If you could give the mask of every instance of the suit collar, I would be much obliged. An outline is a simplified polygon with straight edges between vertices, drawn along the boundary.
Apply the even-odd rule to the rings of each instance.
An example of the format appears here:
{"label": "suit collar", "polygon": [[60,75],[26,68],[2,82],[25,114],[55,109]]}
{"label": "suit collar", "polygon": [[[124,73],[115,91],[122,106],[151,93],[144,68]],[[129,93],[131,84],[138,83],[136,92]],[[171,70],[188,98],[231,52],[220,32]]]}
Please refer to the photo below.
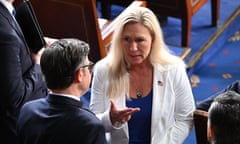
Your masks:
{"label": "suit collar", "polygon": [[82,102],[69,97],[65,97],[60,95],[54,94],[48,94],[47,99],[48,102],[49,100],[49,103],[60,105],[66,106],[70,106],[80,108],[89,112],[93,114],[94,114],[93,112],[89,110],[90,109],[86,107]]}
{"label": "suit collar", "polygon": [[80,98],[73,95],[67,94],[62,94],[51,92],[51,94],[56,95],[67,97],[69,97],[77,100],[80,101]]}
{"label": "suit collar", "polygon": [[9,2],[5,0],[0,0],[0,2],[4,7],[8,9],[9,13],[12,13],[13,9],[14,11],[14,6]]}
{"label": "suit collar", "polygon": [[49,103],[60,105],[64,105],[69,106],[76,107],[84,109],[88,111],[90,111],[82,102],[69,97],[65,97],[57,94],[49,94],[47,97],[47,101],[49,101]]}

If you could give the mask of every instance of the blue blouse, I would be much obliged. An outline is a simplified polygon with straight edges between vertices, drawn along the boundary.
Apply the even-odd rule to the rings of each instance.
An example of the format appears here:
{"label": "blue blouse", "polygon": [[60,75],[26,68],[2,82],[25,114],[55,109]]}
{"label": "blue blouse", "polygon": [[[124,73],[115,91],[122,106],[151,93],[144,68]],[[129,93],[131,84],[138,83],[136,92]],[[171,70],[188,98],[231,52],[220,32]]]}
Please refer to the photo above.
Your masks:
{"label": "blue blouse", "polygon": [[152,102],[153,92],[151,91],[146,97],[140,98],[132,98],[126,101],[126,106],[129,107],[139,107],[140,109],[140,111],[132,115],[130,120],[128,121],[129,137],[129,144],[150,144],[151,136],[151,120],[152,106]]}

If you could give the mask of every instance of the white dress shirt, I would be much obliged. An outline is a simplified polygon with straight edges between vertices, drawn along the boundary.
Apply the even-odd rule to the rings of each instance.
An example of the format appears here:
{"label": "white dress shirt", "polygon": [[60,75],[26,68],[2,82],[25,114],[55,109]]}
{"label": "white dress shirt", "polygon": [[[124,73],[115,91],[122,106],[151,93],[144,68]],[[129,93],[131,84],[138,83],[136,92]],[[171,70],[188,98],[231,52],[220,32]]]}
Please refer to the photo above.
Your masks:
{"label": "white dress shirt", "polygon": [[13,4],[5,0],[0,0],[0,1],[8,10],[12,15],[14,18],[13,11],[15,11],[15,9],[13,5],[11,5]]}

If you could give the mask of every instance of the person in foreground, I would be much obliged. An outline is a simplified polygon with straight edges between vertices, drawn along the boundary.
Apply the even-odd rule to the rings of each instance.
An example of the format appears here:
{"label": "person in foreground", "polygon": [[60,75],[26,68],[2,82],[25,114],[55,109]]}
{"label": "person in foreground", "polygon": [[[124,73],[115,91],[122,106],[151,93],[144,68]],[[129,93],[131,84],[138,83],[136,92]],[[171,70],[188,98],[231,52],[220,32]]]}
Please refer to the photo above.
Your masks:
{"label": "person in foreground", "polygon": [[106,57],[98,62],[95,66],[92,84],[90,104],[90,108],[102,121],[108,134],[109,141],[113,144],[165,144],[182,144],[193,126],[193,112],[195,109],[195,105],[189,80],[187,76],[184,61],[177,56],[171,54],[164,42],[161,29],[158,21],[156,17],[150,9],[142,7],[135,7],[126,11],[121,17],[115,29],[109,51]]}
{"label": "person in foreground", "polygon": [[235,80],[237,81],[234,81],[227,86],[227,87],[216,93],[210,96],[199,103],[197,104],[196,108],[204,111],[208,111],[211,104],[216,96],[227,91],[234,91],[238,93],[240,93],[240,80]]}
{"label": "person in foreground", "polygon": [[37,53],[31,53],[25,39],[23,34],[14,17],[12,13],[14,9],[13,4],[14,0],[0,0],[0,65],[1,69],[0,74],[0,89],[1,93],[0,95],[1,99],[0,106],[0,125],[1,141],[8,144],[16,144],[16,123],[19,113],[19,111],[23,104],[28,101],[46,96],[48,91],[47,87],[44,81],[42,73],[40,67],[40,60],[43,49],[42,49]]}
{"label": "person in foreground", "polygon": [[209,142],[212,144],[239,144],[240,142],[240,97],[239,93],[230,90],[217,95],[210,107],[208,114],[208,131],[207,133]]}
{"label": "person in foreground", "polygon": [[227,91],[234,91],[238,93],[240,93],[240,80],[237,80],[235,81],[230,84],[225,88],[218,92],[205,99],[199,103],[197,105],[197,109],[203,110],[204,111],[208,111],[209,108],[211,104],[216,96]]}
{"label": "person in foreground", "polygon": [[18,144],[77,144],[81,143],[86,144],[103,144],[106,142],[105,135],[105,131],[101,121],[97,118],[93,112],[83,106],[83,103],[80,102],[80,98],[88,89],[91,79],[91,68],[94,64],[88,60],[88,54],[90,49],[87,43],[77,39],[61,39],[57,41],[50,45],[52,46],[46,48],[41,57],[41,68],[45,78],[47,85],[50,90],[50,92],[47,97],[29,102],[23,105],[17,123]]}

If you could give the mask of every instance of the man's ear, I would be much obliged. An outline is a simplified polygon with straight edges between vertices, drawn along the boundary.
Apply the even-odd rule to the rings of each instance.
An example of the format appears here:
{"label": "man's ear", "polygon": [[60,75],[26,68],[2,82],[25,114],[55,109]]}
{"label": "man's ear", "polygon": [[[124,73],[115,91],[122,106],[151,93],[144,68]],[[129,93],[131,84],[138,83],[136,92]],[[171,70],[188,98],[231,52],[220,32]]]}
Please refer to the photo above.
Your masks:
{"label": "man's ear", "polygon": [[81,82],[84,74],[82,68],[80,68],[75,72],[74,79],[76,82]]}
{"label": "man's ear", "polygon": [[214,130],[210,123],[208,121],[207,132],[207,137],[209,142],[212,143],[214,136]]}

